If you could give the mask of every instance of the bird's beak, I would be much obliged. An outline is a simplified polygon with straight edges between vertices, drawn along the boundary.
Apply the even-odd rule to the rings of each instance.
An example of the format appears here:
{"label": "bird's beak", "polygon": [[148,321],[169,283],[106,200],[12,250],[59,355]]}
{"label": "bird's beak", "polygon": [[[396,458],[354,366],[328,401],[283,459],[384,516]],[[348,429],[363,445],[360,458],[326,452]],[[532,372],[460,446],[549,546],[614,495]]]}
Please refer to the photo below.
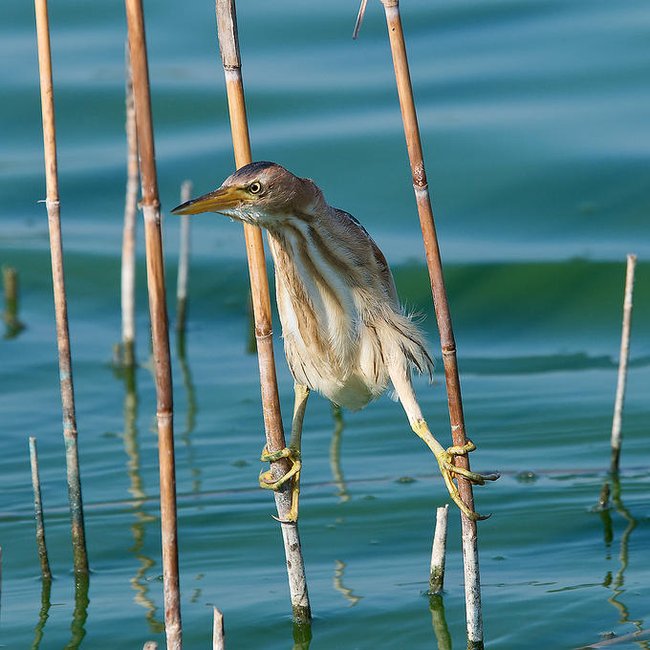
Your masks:
{"label": "bird's beak", "polygon": [[236,207],[247,199],[247,195],[244,190],[236,187],[222,187],[204,195],[186,202],[174,208],[171,212],[178,215],[190,215],[208,212],[222,212]]}

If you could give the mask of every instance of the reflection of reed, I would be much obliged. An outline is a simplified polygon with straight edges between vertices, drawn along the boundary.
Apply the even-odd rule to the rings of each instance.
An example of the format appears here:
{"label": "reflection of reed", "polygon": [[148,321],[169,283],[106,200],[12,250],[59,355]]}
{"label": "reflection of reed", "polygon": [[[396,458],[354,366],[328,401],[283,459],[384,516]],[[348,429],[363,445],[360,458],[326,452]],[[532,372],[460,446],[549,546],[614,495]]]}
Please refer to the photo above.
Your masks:
{"label": "reflection of reed", "polygon": [[343,561],[336,560],[333,581],[334,589],[341,593],[350,604],[350,608],[354,606],[363,598],[360,596],[354,596],[352,589],[345,587],[343,583],[343,577],[346,565]]}
{"label": "reflection of reed", "polygon": [[[608,571],[602,585],[613,592],[607,601],[619,612],[619,624],[630,623],[636,628],[637,632],[643,632],[643,619],[631,620],[627,606],[621,600],[621,596],[625,593],[624,584],[624,575],[629,563],[629,543],[630,537],[637,524],[636,520],[622,502],[620,479],[617,472],[609,476],[612,484],[611,499],[615,509],[627,523],[626,527],[621,536],[619,557],[620,565],[619,569],[613,578],[611,571]],[[605,542],[609,550],[613,538],[613,524],[607,498],[609,488],[603,487],[599,504],[604,528]],[[650,650],[650,642],[641,640],[636,642],[640,648]]]}
{"label": "reflection of reed", "polygon": [[186,393],[187,410],[185,426],[181,436],[187,452],[188,462],[192,479],[192,490],[196,495],[201,491],[201,471],[199,465],[196,461],[195,453],[192,444],[192,433],[195,427],[197,408],[196,394],[186,353],[186,335],[185,330],[178,332],[177,341],[177,354],[180,364],[184,386]]}
{"label": "reflection of reed", "polygon": [[446,620],[443,599],[441,594],[431,594],[429,597],[429,605],[432,618],[432,625],[438,646],[438,650],[452,650],[452,645],[451,638]]}
{"label": "reflection of reed", "polygon": [[75,604],[71,626],[71,638],[64,650],[77,650],[80,646],[86,634],[85,625],[88,616],[88,612],[89,599],[88,595],[89,591],[89,574],[85,573],[75,573]]}
{"label": "reflection of reed", "polygon": [[341,408],[339,406],[332,404],[332,415],[335,426],[332,436],[330,448],[330,465],[334,480],[338,488],[338,495],[341,502],[349,501],[350,497],[341,468],[340,457],[341,442],[344,425]]}
{"label": "reflection of reed", "polygon": [[49,612],[51,605],[50,597],[51,591],[52,579],[42,579],[41,604],[38,621],[34,631],[34,640],[31,647],[31,650],[38,650],[42,639],[45,625],[49,617]]}
{"label": "reflection of reed", "polygon": [[130,582],[135,592],[134,601],[147,610],[146,618],[152,631],[158,633],[164,631],[164,624],[155,618],[157,609],[153,601],[148,595],[149,589],[147,578],[147,572],[155,565],[155,561],[141,552],[144,546],[145,539],[146,525],[156,520],[143,509],[146,498],[140,468],[140,455],[137,437],[137,425],[138,403],[135,374],[135,366],[123,368],[126,393],[124,405],[124,446],[128,458],[127,465],[127,471],[130,481],[129,492],[133,498],[133,506],[135,521],[131,527],[134,543],[130,549],[141,564]]}

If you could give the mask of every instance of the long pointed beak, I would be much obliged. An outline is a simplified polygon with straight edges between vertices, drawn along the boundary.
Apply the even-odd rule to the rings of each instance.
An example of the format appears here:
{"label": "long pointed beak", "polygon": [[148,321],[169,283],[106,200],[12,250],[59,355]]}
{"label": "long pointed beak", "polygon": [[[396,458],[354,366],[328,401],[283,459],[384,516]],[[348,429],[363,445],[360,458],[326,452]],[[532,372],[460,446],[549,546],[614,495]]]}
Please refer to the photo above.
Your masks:
{"label": "long pointed beak", "polygon": [[178,215],[190,215],[208,212],[221,212],[235,207],[243,202],[247,199],[247,195],[242,189],[234,187],[223,187],[186,202],[174,208],[171,212]]}

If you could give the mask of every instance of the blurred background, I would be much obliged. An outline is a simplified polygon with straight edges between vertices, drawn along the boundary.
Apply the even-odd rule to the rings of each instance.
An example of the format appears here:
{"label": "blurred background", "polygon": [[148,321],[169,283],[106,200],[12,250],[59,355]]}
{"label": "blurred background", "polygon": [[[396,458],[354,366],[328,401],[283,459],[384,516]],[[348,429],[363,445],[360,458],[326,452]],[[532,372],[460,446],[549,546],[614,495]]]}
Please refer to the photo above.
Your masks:
{"label": "blurred background", "polygon": [[[643,630],[650,614],[649,528],[650,244],[648,216],[650,205],[650,12],[645,2],[402,0],[401,10],[458,347],[469,435],[478,443],[472,467],[503,472],[499,482],[477,491],[477,508],[494,514],[480,529],[486,648],[575,648]],[[125,6],[116,0],[86,5],[60,0],[50,5],[63,233],[91,579],[86,608],[74,598],[47,232],[41,125],[33,6],[18,0],[3,0],[0,24],[0,261],[19,270],[21,333],[0,341],[0,505],[3,578],[0,643],[7,647],[132,648],[163,636],[154,386],[149,367],[148,321],[141,230],[138,275],[138,367],[133,387],[112,364],[112,348],[120,337],[119,263],[125,183],[124,86]],[[304,425],[301,533],[315,619],[311,644],[293,640],[282,548],[270,496],[256,487],[263,438],[256,358],[249,350],[248,280],[241,227],[215,214],[193,219],[188,325],[185,347],[173,344],[183,621],[187,648],[209,646],[212,603],[224,609],[229,648],[423,648],[437,646],[427,597],[428,563],[435,511],[447,496],[429,451],[412,435],[400,406],[387,397],[338,421],[323,398],[312,398]],[[405,306],[421,313],[438,367],[442,367],[382,8],[371,2],[358,42],[350,38],[358,5],[340,0],[319,3],[247,1],[237,7],[254,159],[275,161],[318,182],[330,203],[357,216],[386,253]],[[164,212],[178,204],[180,183],[191,178],[195,196],[218,186],[234,167],[212,3],[145,3],[159,185]],[[611,510],[594,511],[608,468],[625,268],[629,251],[639,254],[620,482],[612,484]],[[27,436],[38,437],[48,541],[55,579],[47,599],[42,593],[35,547]],[[458,518],[451,514],[444,614],[454,647],[464,648],[464,604]],[[419,380],[417,388],[427,420],[444,441],[449,438],[442,370],[431,387]],[[180,221],[163,219],[172,325]],[[292,405],[291,379],[278,341],[278,369],[285,421]],[[650,647],[637,639],[616,647]]]}

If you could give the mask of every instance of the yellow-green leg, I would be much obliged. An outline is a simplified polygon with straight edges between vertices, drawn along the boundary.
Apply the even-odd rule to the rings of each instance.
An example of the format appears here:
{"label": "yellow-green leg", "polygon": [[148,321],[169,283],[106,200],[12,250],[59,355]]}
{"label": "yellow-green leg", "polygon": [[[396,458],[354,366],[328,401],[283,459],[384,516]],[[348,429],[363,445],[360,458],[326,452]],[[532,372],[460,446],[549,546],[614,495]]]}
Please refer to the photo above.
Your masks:
{"label": "yellow-green leg", "polygon": [[290,442],[288,447],[275,452],[270,452],[264,447],[260,459],[265,462],[274,462],[282,458],[287,458],[291,463],[290,469],[278,479],[274,479],[271,470],[262,472],[259,477],[259,483],[262,488],[276,491],[280,489],[283,484],[292,478],[291,507],[285,521],[296,522],[298,517],[299,497],[299,486],[301,467],[301,442],[303,423],[307,402],[310,392],[309,388],[301,384],[295,383],[294,388],[295,399]]}
{"label": "yellow-green leg", "polygon": [[482,475],[454,465],[453,457],[467,454],[477,448],[469,439],[464,446],[454,446],[444,449],[431,433],[425,420],[419,419],[413,422],[412,427],[413,431],[424,441],[434,454],[437,461],[446,486],[452,499],[464,514],[471,519],[476,520],[485,518],[468,508],[461,498],[457,487],[453,480],[454,476],[459,476],[468,480],[474,484],[483,485],[486,480],[495,480],[499,478],[499,474],[492,474]]}

